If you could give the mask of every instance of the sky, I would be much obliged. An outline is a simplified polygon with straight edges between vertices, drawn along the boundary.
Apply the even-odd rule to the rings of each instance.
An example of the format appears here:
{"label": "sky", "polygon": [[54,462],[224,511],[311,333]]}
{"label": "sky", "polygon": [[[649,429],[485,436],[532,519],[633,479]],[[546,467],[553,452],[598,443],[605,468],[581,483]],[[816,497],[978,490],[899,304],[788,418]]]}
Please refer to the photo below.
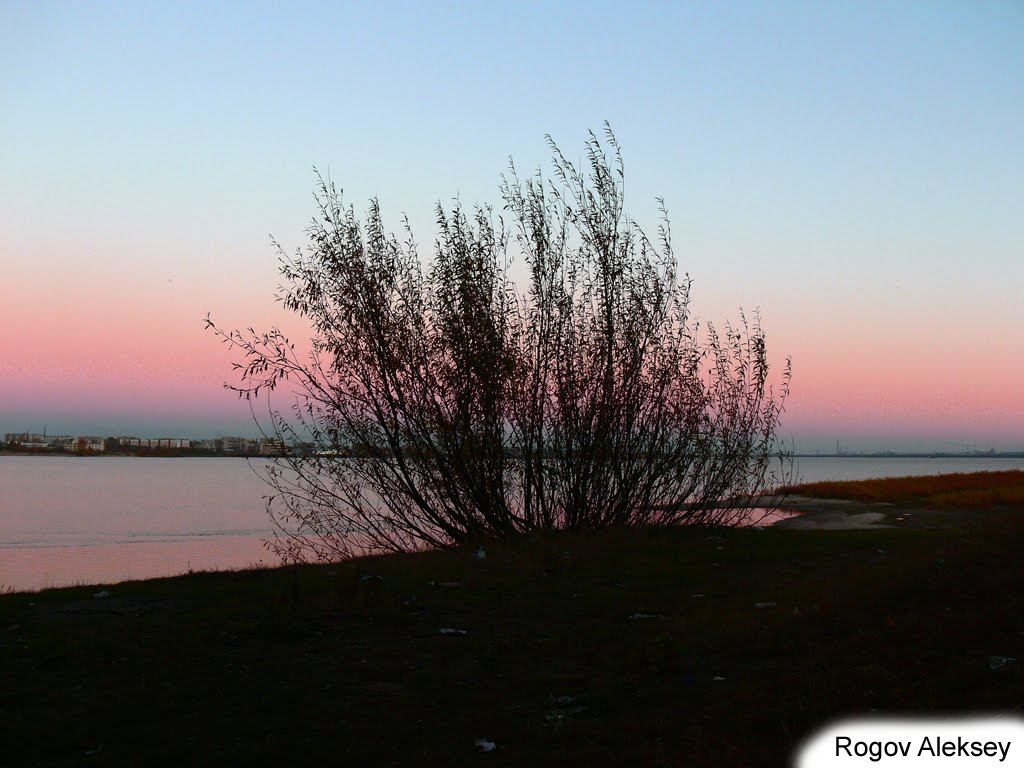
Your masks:
{"label": "sky", "polygon": [[358,210],[374,195],[396,231],[407,213],[421,244],[433,242],[432,210],[437,201],[499,204],[498,183],[511,157],[521,169],[549,168],[548,133],[572,159],[581,157],[587,131],[610,122],[624,150],[628,212],[640,222],[656,222],[656,197],[665,198],[681,270],[691,274],[696,314],[717,324],[758,307],[776,371],[792,356],[793,380],[781,431],[800,450],[895,450],[1024,449],[1024,2],[977,2],[409,3],[0,2],[0,431],[202,437],[256,433],[248,406],[223,388],[234,358],[203,326],[208,312],[222,328],[281,325],[296,338],[308,333],[274,303],[278,262],[269,235],[294,251],[314,210],[314,166],[331,176]]}

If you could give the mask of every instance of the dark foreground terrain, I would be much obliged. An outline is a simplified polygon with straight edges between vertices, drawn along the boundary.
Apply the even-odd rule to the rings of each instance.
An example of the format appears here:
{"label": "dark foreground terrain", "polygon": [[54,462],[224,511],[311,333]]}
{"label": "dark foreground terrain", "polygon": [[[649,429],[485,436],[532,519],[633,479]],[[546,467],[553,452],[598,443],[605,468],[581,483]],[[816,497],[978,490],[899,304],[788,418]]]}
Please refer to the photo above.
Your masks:
{"label": "dark foreground terrain", "polygon": [[[607,765],[784,766],[797,743],[836,716],[871,713],[1024,712],[1024,510],[1014,503],[971,509],[957,527],[842,531],[674,529],[552,535],[488,544],[483,561],[468,549],[371,559],[337,565],[214,574],[0,597],[0,765]],[[494,751],[481,752],[477,739],[494,742]]]}

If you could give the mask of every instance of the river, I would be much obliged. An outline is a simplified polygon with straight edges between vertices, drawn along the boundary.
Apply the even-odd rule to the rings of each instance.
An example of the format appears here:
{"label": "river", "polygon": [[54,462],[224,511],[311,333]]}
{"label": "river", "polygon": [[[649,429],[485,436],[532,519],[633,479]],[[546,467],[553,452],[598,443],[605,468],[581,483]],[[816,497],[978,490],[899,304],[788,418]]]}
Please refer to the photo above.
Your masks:
{"label": "river", "polygon": [[[34,589],[83,583],[98,583],[174,575],[193,570],[211,570],[278,564],[262,543],[272,535],[261,497],[269,490],[255,472],[263,463],[232,458],[75,457],[0,455],[0,591]],[[1024,469],[1024,459],[974,458],[933,459],[923,458],[810,457],[797,459],[797,470],[802,481]]]}

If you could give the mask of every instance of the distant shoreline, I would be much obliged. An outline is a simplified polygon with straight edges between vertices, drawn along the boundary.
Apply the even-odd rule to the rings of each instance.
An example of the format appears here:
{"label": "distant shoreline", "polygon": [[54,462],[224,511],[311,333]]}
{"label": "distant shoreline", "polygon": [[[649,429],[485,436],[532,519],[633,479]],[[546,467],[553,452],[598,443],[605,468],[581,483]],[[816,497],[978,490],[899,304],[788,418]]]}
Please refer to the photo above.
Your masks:
{"label": "distant shoreline", "polygon": [[235,454],[200,452],[159,452],[107,451],[88,453],[72,453],[61,451],[47,451],[17,450],[1,449],[0,456],[12,456],[58,458],[91,458],[114,457],[167,458],[231,458],[235,459],[258,458],[273,458],[254,454]]}
{"label": "distant shoreline", "polygon": [[793,453],[787,455],[793,458],[830,458],[855,459],[859,458],[876,459],[901,458],[914,458],[923,459],[927,458],[948,459],[990,459],[1009,458],[1013,459],[1024,458],[1024,451],[1005,451],[1003,452],[951,453],[939,452],[883,452],[861,453],[827,454]]}
{"label": "distant shoreline", "polygon": [[[818,459],[908,459],[1024,459],[1024,451],[1007,451],[1001,452],[958,453],[928,452],[888,452],[866,453],[826,454],[794,453],[786,455],[786,458],[803,459],[809,458]],[[237,454],[185,451],[140,452],[136,451],[106,451],[87,453],[70,453],[63,451],[43,451],[0,449],[0,456],[78,457],[104,457],[188,458],[274,458],[255,454]]]}

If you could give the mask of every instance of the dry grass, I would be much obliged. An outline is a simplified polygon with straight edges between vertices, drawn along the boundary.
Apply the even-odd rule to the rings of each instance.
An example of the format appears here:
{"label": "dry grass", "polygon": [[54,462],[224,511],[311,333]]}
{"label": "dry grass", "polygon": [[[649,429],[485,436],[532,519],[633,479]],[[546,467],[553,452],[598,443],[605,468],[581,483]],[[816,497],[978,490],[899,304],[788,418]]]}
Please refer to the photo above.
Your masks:
{"label": "dry grass", "polygon": [[819,498],[844,499],[867,502],[910,503],[928,507],[965,507],[974,508],[1020,504],[1024,503],[1024,471],[1013,470],[1008,471],[886,478],[857,481],[835,481],[811,483],[782,488],[785,493]]}

